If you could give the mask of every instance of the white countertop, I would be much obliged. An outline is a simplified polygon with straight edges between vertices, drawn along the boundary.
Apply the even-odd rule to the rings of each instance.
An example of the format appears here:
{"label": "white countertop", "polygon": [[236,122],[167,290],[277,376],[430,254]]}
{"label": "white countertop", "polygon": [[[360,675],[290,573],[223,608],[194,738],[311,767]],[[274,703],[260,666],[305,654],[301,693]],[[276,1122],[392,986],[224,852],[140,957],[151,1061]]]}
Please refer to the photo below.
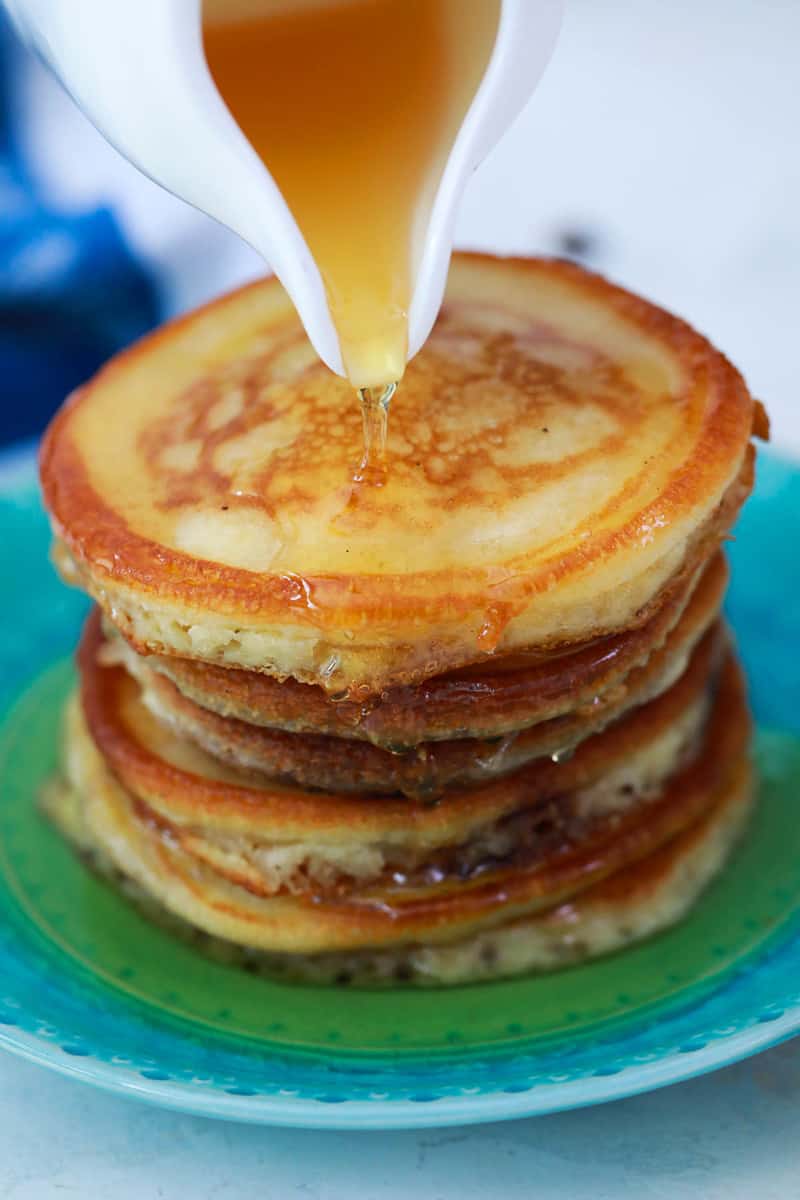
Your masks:
{"label": "white countertop", "polygon": [[82,1200],[229,1199],[248,1197],[271,1200],[495,1200],[671,1200],[795,1200],[800,1192],[800,1144],[797,1133],[800,1104],[800,1039],[721,1072],[637,1098],[571,1113],[488,1126],[424,1132],[346,1134],[239,1126],[164,1112],[103,1094],[8,1057],[0,1057],[0,1197],[4,1200],[40,1200],[74,1195]]}
{"label": "white countertop", "polygon": [[[588,263],[689,317],[728,353],[772,412],[776,443],[800,454],[796,346],[800,301],[800,173],[798,75],[800,4],[785,0],[572,0],[562,43],[534,104],[477,176],[464,204],[459,241],[517,251],[558,251],[565,233],[587,234],[594,243]],[[0,1200],[41,1200],[61,1196],[211,1200],[254,1195],[272,1200],[396,1200],[536,1196],[538,1200],[718,1200],[795,1200],[800,1194],[800,1040],[711,1076],[598,1109],[481,1128],[383,1134],[309,1133],[233,1126],[153,1110],[105,1095],[0,1054]],[[80,124],[54,90],[36,91],[37,120],[50,126],[41,156],[41,173],[75,202],[102,195],[120,201],[127,230],[166,275],[176,309],[258,269],[254,261],[225,235],[140,179]],[[218,258],[218,272],[200,276],[186,245],[199,243]]]}

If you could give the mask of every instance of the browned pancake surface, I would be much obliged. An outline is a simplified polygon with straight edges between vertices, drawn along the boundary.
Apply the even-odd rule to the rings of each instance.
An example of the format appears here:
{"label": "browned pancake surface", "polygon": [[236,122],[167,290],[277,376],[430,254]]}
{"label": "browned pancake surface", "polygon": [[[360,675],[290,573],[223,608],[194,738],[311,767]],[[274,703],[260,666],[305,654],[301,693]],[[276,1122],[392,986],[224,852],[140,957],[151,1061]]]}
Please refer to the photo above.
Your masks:
{"label": "browned pancake surface", "polygon": [[[590,836],[573,845],[568,839],[543,858],[512,857],[504,863],[493,863],[469,877],[425,882],[384,880],[342,893],[320,890],[304,896],[262,898],[198,861],[137,806],[130,792],[121,790],[111,802],[113,828],[119,829],[120,855],[146,856],[148,873],[171,895],[178,895],[202,912],[211,910],[221,922],[232,921],[237,929],[250,928],[254,946],[303,952],[453,939],[521,915],[554,907],[579,892],[650,855],[702,819],[736,787],[745,765],[749,724],[741,678],[733,657],[726,659],[703,742],[696,757],[672,776],[657,799],[596,826]],[[194,781],[178,768],[161,763],[160,774],[168,776],[174,772],[182,776],[182,796],[194,789]]]}
{"label": "browned pancake surface", "polygon": [[359,448],[358,413],[345,387],[317,363],[278,284],[264,281],[161,331],[112,362],[60,412],[42,446],[42,480],[54,527],[76,576],[139,648],[314,682],[330,693],[371,694],[478,662],[488,655],[581,642],[644,624],[657,611],[671,582],[723,533],[750,485],[749,439],[758,414],[738,374],[706,341],[675,318],[567,263],[460,256],[454,262],[444,309],[427,345],[410,365],[393,409],[384,487],[353,484]]}

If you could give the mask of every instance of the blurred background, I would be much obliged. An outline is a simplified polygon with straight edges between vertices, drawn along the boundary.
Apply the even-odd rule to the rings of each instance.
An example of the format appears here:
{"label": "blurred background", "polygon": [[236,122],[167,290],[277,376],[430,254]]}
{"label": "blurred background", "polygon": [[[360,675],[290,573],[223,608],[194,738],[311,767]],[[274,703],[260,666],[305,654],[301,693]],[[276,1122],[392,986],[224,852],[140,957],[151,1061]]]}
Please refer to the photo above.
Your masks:
{"label": "blurred background", "polygon": [[[800,4],[795,0],[568,0],[566,21],[554,60],[528,109],[475,176],[463,203],[456,244],[519,253],[548,253],[576,258],[687,318],[729,355],[771,412],[775,445],[800,457],[800,420],[794,359],[800,314],[800,69]],[[16,42],[0,16],[0,445],[36,436],[65,395],[114,351],[153,325],[265,270],[259,259],[239,239],[157,188],[117,155],[92,128],[53,79]]]}

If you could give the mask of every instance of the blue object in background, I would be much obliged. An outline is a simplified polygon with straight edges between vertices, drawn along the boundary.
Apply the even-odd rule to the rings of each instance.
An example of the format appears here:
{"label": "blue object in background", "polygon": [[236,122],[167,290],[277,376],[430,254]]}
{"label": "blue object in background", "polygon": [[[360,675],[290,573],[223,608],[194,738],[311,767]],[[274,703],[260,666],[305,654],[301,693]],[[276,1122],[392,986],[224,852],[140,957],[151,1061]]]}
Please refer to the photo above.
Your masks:
{"label": "blue object in background", "polygon": [[159,297],[153,281],[128,250],[112,212],[103,208],[80,215],[61,214],[44,206],[28,171],[16,134],[13,97],[14,61],[20,50],[6,22],[0,15],[0,444],[38,433],[67,394],[92,374],[111,354],[155,325],[160,317]]}

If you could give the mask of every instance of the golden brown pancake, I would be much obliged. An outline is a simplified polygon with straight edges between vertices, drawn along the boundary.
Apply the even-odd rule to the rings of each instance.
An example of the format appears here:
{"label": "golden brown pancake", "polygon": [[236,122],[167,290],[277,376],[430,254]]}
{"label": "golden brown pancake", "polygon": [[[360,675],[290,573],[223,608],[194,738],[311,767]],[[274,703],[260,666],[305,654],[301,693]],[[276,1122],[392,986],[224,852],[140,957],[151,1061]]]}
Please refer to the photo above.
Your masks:
{"label": "golden brown pancake", "polygon": [[384,486],[353,482],[359,453],[359,415],[347,387],[317,362],[286,296],[275,280],[262,281],[161,330],[109,364],[63,408],[46,435],[41,458],[43,488],[66,567],[140,651],[256,670],[359,699],[508,654],[584,643],[647,624],[679,581],[689,579],[723,536],[751,485],[751,431],[761,417],[734,367],[681,321],[567,262],[455,257],[445,304],[428,344],[409,366],[391,414]]}
{"label": "golden brown pancake", "polygon": [[215,837],[224,843],[241,836],[266,846],[289,846],[292,858],[312,845],[316,857],[342,861],[357,848],[361,856],[379,857],[379,870],[420,861],[438,850],[496,836],[497,829],[521,811],[544,815],[551,826],[554,821],[553,801],[580,798],[566,813],[570,820],[600,812],[618,812],[651,794],[695,750],[704,727],[717,666],[726,641],[712,630],[695,651],[681,678],[668,691],[582,743],[567,760],[542,759],[479,786],[450,787],[435,803],[394,795],[333,793],[290,786],[260,774],[231,767],[172,731],[143,704],[140,687],[119,664],[108,665],[95,631],[90,623],[79,654],[82,708],[92,739],[117,778],[154,816],[173,829]]}
{"label": "golden brown pancake", "polygon": [[[204,709],[183,695],[168,678],[147,668],[145,661],[129,649],[122,652],[123,664],[142,684],[144,702],[158,718],[220,759],[300,786],[337,791],[399,792],[431,797],[456,784],[482,782],[496,775],[507,774],[534,758],[550,755],[565,758],[575,746],[632,708],[660,694],[683,673],[693,649],[718,615],[725,572],[716,570],[696,590],[688,606],[662,646],[605,692],[583,700],[580,688],[574,710],[496,739],[457,738],[391,751],[358,740],[343,746],[341,739],[327,735],[299,734],[263,728]],[[96,616],[90,620],[86,635],[93,651],[113,658],[116,643],[100,651],[99,623]],[[468,718],[457,718],[457,731]],[[527,670],[528,683],[536,668]]]}
{"label": "golden brown pancake", "polygon": [[264,280],[172,325],[120,356],[70,400],[50,427],[42,449],[42,477],[60,570],[99,601],[79,650],[80,691],[66,711],[63,786],[51,791],[47,808],[62,829],[151,909],[265,969],[308,978],[466,980],[550,967],[614,950],[679,919],[724,862],[750,810],[749,718],[742,680],[719,615],[727,574],[719,548],[753,482],[752,433],[766,434],[766,418],[728,362],[682,322],[570,264],[461,255],[454,259],[445,305],[428,344],[411,365],[393,407],[385,468],[359,477],[359,417],[346,386],[319,365],[279,284]]}
{"label": "golden brown pancake", "polygon": [[[192,847],[165,827],[141,801],[141,792],[157,784],[174,788],[176,800],[207,813],[213,791],[239,811],[270,806],[227,778],[219,767],[214,785],[173,761],[183,751],[172,747],[161,761],[144,743],[144,725],[134,730],[129,698],[119,697],[119,712],[98,716],[100,701],[87,703],[88,728],[78,707],[71,712],[65,766],[71,787],[80,797],[81,835],[169,910],[212,934],[255,949],[298,955],[387,950],[458,945],[497,928],[504,930],[533,915],[547,913],[558,931],[566,903],[579,906],[589,888],[587,902],[609,905],[617,917],[633,908],[633,929],[657,927],[659,916],[647,906],[665,900],[661,882],[692,860],[683,901],[673,886],[668,910],[674,915],[697,890],[688,885],[692,870],[703,883],[710,873],[689,852],[705,845],[715,871],[741,821],[749,787],[746,748],[749,725],[739,670],[729,655],[715,687],[711,712],[694,753],[662,781],[654,798],[596,820],[576,838],[567,833],[541,856],[516,851],[467,875],[405,879],[395,874],[345,889],[318,882],[305,892],[264,895],[237,883],[192,853]],[[97,688],[107,701],[108,678],[124,692],[130,686],[120,668],[98,668]],[[584,744],[575,759],[595,742],[595,755],[614,728]],[[309,797],[299,796],[298,809],[309,805]],[[383,808],[383,802],[373,801],[368,809]],[[620,944],[619,929],[610,942]]]}
{"label": "golden brown pancake", "polygon": [[[297,733],[312,733],[367,740],[396,752],[432,740],[500,737],[587,707],[599,720],[606,706],[614,707],[637,680],[633,672],[663,648],[667,657],[678,656],[691,647],[715,617],[721,604],[728,576],[724,555],[717,551],[698,580],[693,576],[684,587],[675,589],[645,625],[565,650],[491,657],[483,663],[426,680],[424,684],[392,689],[362,702],[330,698],[322,688],[288,679],[282,682],[262,673],[210,665],[189,659],[138,655],[131,649],[123,653],[123,662],[144,682],[151,682],[154,670],[168,677],[185,698],[199,707],[246,724]],[[162,702],[168,705],[167,693],[161,690]]]}
{"label": "golden brown pancake", "polygon": [[616,951],[650,936],[682,918],[726,862],[745,825],[752,806],[752,785],[745,763],[722,800],[710,813],[655,853],[580,893],[576,898],[543,913],[522,917],[455,942],[401,946],[382,950],[295,955],[261,953],[210,935],[164,908],[143,887],[124,875],[92,838],[84,819],[84,798],[67,784],[55,783],[44,798],[47,814],[69,839],[147,915],[218,959],[269,975],[320,983],[353,984],[412,982],[416,984],[455,984],[563,967]]}

